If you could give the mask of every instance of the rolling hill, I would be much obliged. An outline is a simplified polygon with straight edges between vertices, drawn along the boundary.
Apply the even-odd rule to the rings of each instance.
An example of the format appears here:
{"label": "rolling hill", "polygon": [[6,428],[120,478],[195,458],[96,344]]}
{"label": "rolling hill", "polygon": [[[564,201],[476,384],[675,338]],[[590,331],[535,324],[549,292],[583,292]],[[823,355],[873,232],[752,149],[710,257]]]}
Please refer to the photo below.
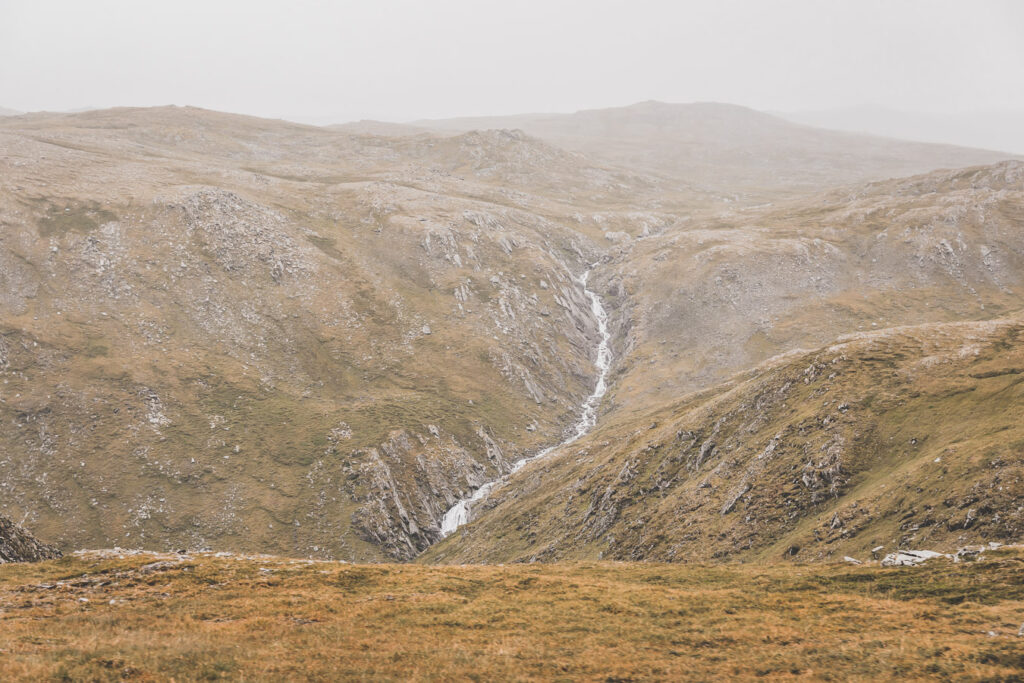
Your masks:
{"label": "rolling hill", "polygon": [[[231,550],[325,559],[479,561],[609,557],[639,559],[821,559],[880,543],[956,543],[1019,538],[1018,469],[1016,354],[1024,259],[1024,165],[986,152],[861,138],[804,128],[734,106],[643,104],[621,110],[500,121],[512,128],[426,132],[369,125],[323,128],[179,107],[28,115],[0,120],[0,422],[0,511],[65,550],[87,547]],[[598,325],[581,280],[584,271],[611,315],[613,371],[595,432],[510,476],[516,462],[562,440],[594,385]],[[510,480],[473,510],[474,521],[441,544],[441,518],[452,505],[503,474]],[[896,498],[869,483],[896,471],[907,483]],[[950,470],[940,482],[929,479],[935,457]],[[843,372],[814,369],[838,356]],[[777,436],[778,457],[758,459]]]}
{"label": "rolling hill", "polygon": [[837,560],[847,555],[864,561],[898,549],[926,547],[947,553],[978,542],[1016,543],[1024,534],[1024,344],[1024,323],[1019,320],[917,326],[860,334],[814,351],[784,355],[716,387],[624,421],[611,421],[556,457],[527,466],[476,511],[477,520],[426,553],[423,561],[452,563],[574,560],[713,561]]}
{"label": "rolling hill", "polygon": [[571,114],[532,114],[504,117],[465,118],[414,122],[417,126],[449,131],[502,128],[516,128],[558,146],[586,154],[593,159],[651,173],[696,186],[714,195],[721,202],[752,205],[828,187],[916,174],[935,170],[993,163],[1015,157],[1010,154],[943,145],[909,142],[805,126],[744,107],[718,103],[673,104],[651,101],[624,107],[582,111]]}

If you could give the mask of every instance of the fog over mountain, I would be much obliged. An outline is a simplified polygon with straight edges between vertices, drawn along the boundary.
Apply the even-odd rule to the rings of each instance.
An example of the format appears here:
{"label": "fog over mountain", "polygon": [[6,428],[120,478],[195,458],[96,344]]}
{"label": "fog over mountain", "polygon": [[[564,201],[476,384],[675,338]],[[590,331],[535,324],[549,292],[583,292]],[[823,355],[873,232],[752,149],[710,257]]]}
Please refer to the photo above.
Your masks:
{"label": "fog over mountain", "polygon": [[779,116],[788,120],[817,127],[883,136],[891,138],[948,144],[1024,154],[1024,110],[986,111],[955,114],[931,114],[903,111],[878,107],[861,106],[818,111],[778,112]]}
{"label": "fog over mountain", "polygon": [[627,5],[612,0],[502,3],[471,0],[385,0],[373,3],[260,0],[246,3],[187,0],[164,6],[113,0],[85,4],[68,0],[6,0],[0,4],[0,106],[26,111],[176,104],[323,124],[370,119],[393,121],[534,112],[564,113],[629,105],[641,101],[734,103],[764,111],[814,111],[874,104],[904,111],[1018,111],[1024,109],[1024,39],[1024,6],[1012,0],[986,0],[971,3],[923,0],[842,2],[721,0],[717,2],[638,0]]}
{"label": "fog over mountain", "polygon": [[490,2],[477,0],[96,2],[0,0],[0,124],[0,676],[4,681],[309,680],[1021,680],[1024,609],[1024,153],[1017,111],[1024,111],[1024,4],[1007,0],[795,0]]}

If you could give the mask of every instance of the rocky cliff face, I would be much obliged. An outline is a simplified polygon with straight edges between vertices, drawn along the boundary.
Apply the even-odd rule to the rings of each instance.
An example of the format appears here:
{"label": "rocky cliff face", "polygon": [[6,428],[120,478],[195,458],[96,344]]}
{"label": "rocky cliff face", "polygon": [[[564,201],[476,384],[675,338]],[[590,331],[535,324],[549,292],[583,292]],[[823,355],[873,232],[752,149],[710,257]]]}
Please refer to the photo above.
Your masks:
{"label": "rocky cliff face", "polygon": [[62,555],[57,548],[40,542],[27,531],[4,516],[0,514],[0,564],[12,562],[31,562],[57,558]]}

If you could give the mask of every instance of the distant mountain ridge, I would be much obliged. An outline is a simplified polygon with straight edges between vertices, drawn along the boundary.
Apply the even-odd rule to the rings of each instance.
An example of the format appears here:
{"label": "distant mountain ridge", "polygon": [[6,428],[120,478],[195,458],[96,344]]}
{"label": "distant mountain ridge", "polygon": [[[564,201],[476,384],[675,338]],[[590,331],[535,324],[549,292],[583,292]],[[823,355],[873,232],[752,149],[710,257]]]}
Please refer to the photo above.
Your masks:
{"label": "distant mountain ridge", "polygon": [[517,128],[553,144],[587,154],[590,158],[693,183],[743,204],[770,201],[782,193],[797,194],[825,187],[910,175],[939,169],[993,163],[1015,157],[1011,154],[924,143],[889,140],[871,136],[813,128],[738,105],[715,103],[672,104],[650,101],[624,107],[581,111],[571,114],[538,114],[415,121],[414,126],[449,131],[494,128]]}
{"label": "distant mountain ridge", "polygon": [[818,127],[893,138],[1004,151],[1015,154],[1024,154],[1024,111],[986,111],[957,114],[932,114],[875,107],[850,107],[827,110],[779,112],[775,115],[793,122]]}

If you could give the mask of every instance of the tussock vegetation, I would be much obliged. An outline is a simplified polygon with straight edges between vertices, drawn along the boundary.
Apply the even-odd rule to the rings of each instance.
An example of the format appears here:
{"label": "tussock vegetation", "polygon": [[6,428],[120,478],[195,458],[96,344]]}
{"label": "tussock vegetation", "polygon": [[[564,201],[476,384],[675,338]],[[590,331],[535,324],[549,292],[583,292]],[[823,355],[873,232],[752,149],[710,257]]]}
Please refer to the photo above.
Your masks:
{"label": "tussock vegetation", "polygon": [[985,553],[976,563],[933,560],[920,567],[892,569],[835,565],[757,567],[597,563],[593,564],[433,567],[290,561],[271,557],[245,558],[84,554],[39,564],[0,566],[0,660],[6,680],[450,680],[686,680],[771,678],[830,680],[949,678],[960,680],[1012,680],[1024,669],[1018,630],[1024,618],[1024,554],[1007,549]]}

